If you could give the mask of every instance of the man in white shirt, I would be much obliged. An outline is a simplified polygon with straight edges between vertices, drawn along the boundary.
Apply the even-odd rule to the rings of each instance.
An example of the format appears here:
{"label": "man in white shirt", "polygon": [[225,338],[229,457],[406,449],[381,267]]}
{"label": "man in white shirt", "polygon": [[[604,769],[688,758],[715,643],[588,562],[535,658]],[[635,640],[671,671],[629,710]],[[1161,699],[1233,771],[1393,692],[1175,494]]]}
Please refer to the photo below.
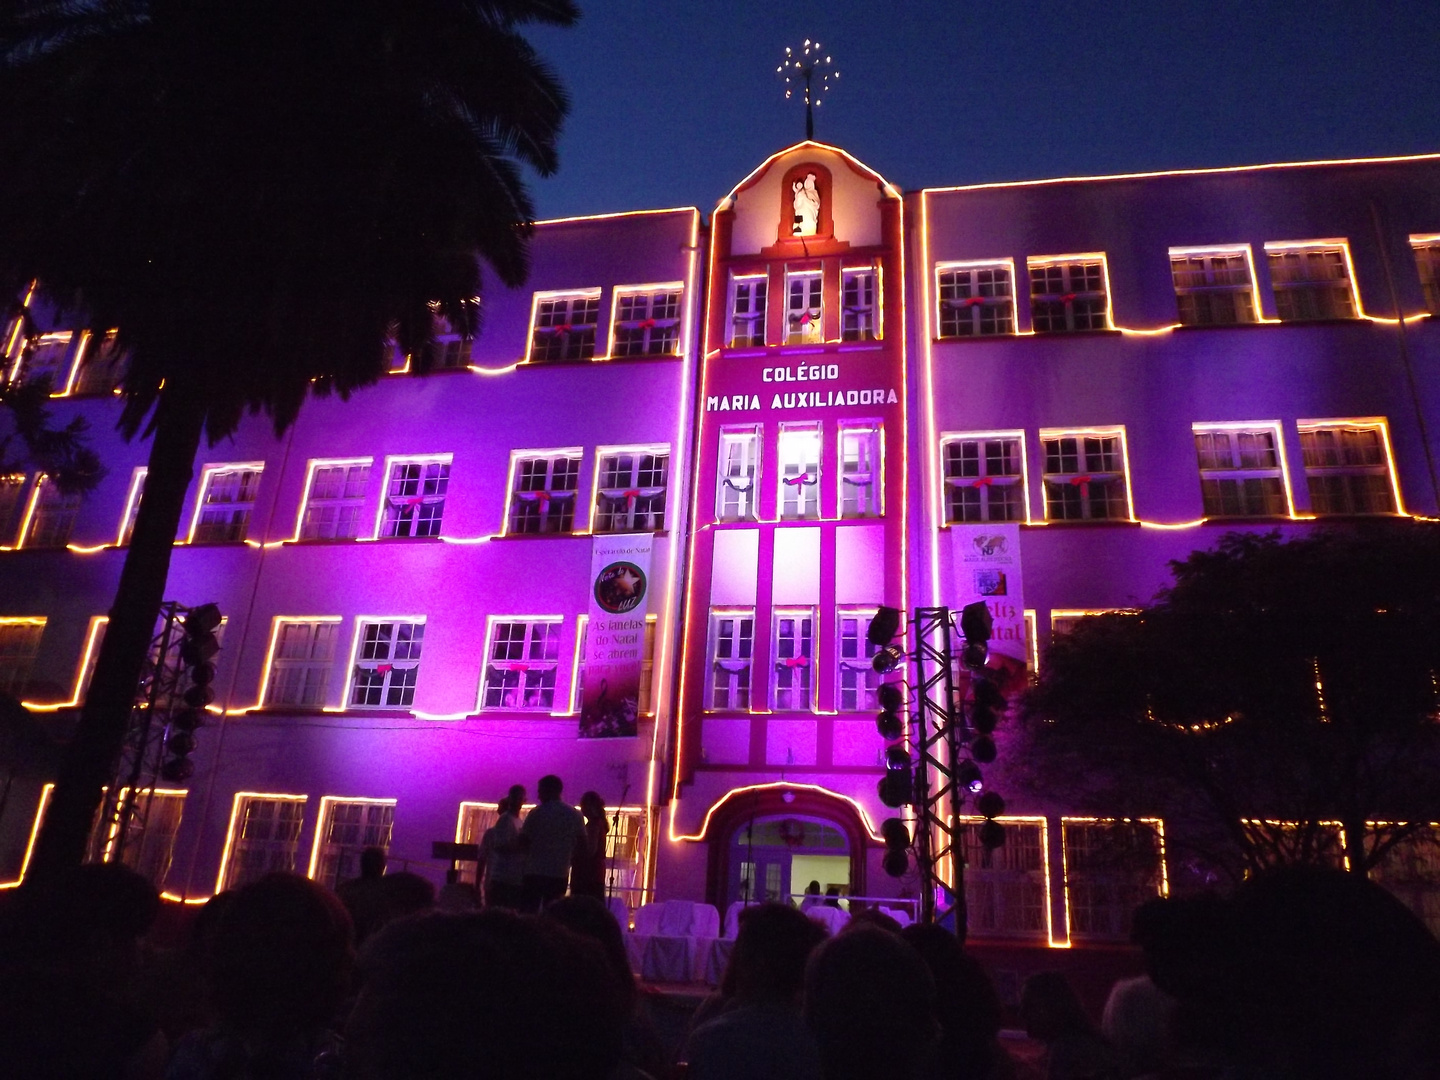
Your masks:
{"label": "man in white shirt", "polygon": [[525,788],[521,785],[514,785],[499,805],[500,815],[496,823],[486,830],[480,845],[479,862],[485,876],[484,894],[486,906],[519,909],[523,900],[523,878],[525,870],[526,857],[519,840],[520,829],[519,814],[525,798]]}
{"label": "man in white shirt", "polygon": [[523,910],[536,913],[549,903],[565,894],[573,854],[577,844],[585,841],[584,820],[579,811],[562,801],[563,783],[557,775],[547,775],[538,782],[539,803],[526,817],[520,830],[520,843],[526,857],[523,885],[524,901]]}

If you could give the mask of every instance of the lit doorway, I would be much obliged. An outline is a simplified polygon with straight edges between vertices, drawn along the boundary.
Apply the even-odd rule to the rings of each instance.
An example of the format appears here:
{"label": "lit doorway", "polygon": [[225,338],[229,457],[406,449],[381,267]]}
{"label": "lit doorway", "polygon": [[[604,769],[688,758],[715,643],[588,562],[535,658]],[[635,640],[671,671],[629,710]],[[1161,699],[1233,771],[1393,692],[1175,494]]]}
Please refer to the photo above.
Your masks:
{"label": "lit doorway", "polygon": [[732,835],[725,908],[735,901],[755,903],[776,899],[798,904],[810,882],[817,882],[820,894],[849,896],[851,881],[851,859],[846,831],[833,822],[817,817],[776,815],[741,822]]}

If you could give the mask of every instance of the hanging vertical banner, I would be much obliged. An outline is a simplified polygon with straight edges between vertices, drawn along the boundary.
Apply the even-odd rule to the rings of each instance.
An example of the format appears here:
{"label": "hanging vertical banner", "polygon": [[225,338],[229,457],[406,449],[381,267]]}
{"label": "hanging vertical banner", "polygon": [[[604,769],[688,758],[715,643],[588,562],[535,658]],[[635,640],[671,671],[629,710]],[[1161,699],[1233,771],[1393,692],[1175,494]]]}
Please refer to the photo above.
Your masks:
{"label": "hanging vertical banner", "polygon": [[633,534],[598,535],[593,538],[589,612],[583,660],[579,735],[584,738],[629,737],[636,736],[643,662],[653,534]]}
{"label": "hanging vertical banner", "polygon": [[1019,525],[1012,523],[989,523],[980,525],[958,524],[949,527],[953,549],[955,584],[950,606],[957,611],[973,601],[985,600],[994,622],[990,644],[991,665],[1023,670],[1028,664],[1027,632],[1024,614]]}

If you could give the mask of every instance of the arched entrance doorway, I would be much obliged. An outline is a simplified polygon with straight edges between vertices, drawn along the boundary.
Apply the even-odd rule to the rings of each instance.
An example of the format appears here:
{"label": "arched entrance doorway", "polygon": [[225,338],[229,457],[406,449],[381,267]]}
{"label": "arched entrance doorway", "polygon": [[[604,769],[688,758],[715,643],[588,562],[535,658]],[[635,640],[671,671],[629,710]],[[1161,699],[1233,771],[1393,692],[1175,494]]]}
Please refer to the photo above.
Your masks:
{"label": "arched entrance doorway", "polygon": [[823,791],[777,785],[731,793],[716,807],[705,836],[709,843],[708,899],[723,912],[735,901],[790,898],[802,893],[811,881],[818,881],[823,895],[827,886],[836,886],[841,895],[865,895],[866,853],[870,838],[852,803]]}

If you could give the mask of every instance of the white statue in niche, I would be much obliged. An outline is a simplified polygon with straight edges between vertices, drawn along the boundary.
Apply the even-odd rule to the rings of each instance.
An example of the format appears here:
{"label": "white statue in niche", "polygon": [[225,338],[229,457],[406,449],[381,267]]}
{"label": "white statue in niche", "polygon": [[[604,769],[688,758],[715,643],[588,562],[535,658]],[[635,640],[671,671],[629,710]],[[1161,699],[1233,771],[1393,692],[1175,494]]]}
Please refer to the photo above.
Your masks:
{"label": "white statue in niche", "polygon": [[803,181],[797,180],[792,183],[793,203],[792,236],[813,236],[817,234],[820,205],[820,195],[816,186],[816,173],[807,173]]}

